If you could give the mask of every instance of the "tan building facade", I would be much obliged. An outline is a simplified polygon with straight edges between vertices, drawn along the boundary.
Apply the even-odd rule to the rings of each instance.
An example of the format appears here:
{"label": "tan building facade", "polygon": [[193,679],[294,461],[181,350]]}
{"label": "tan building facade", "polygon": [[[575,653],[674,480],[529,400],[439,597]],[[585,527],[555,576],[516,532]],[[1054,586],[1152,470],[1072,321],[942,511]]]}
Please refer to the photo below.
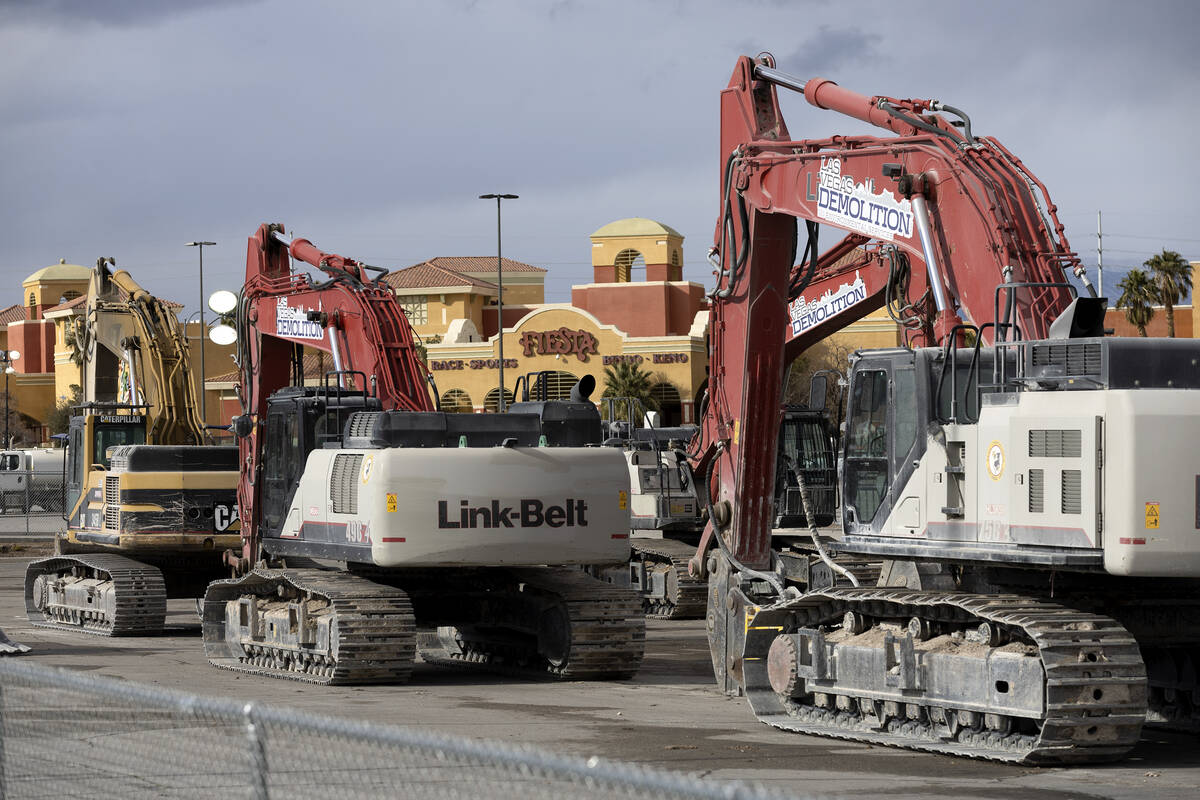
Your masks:
{"label": "tan building facade", "polygon": [[[549,398],[563,398],[583,375],[594,376],[598,389],[593,399],[597,401],[605,383],[604,368],[620,361],[636,362],[650,377],[656,398],[661,403],[664,424],[693,423],[696,392],[707,376],[706,312],[701,312],[694,328],[684,335],[636,337],[570,304],[543,304],[503,332],[506,401],[520,400],[525,388],[537,395],[544,380]],[[498,404],[500,335],[484,341],[443,343],[427,346],[428,358],[445,410],[474,411],[496,411]]]}

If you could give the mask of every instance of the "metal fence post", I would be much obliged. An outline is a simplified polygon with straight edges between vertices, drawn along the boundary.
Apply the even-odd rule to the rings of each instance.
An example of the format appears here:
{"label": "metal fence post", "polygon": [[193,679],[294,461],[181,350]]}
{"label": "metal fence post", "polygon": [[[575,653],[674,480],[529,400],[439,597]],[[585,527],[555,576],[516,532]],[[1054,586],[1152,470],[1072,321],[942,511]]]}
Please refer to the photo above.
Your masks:
{"label": "metal fence post", "polygon": [[5,727],[6,717],[4,703],[4,686],[0,682],[0,800],[5,800],[7,793],[7,774],[5,754]]}
{"label": "metal fence post", "polygon": [[247,703],[243,709],[246,733],[248,738],[250,757],[250,784],[252,800],[269,800],[268,783],[268,766],[264,741],[254,720],[254,703]]}

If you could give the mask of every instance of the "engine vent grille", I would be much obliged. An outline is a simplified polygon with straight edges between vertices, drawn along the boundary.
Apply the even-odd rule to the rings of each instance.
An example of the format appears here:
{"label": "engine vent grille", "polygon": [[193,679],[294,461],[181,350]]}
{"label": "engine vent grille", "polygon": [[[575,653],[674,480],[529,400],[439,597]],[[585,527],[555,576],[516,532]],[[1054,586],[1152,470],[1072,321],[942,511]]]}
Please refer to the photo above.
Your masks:
{"label": "engine vent grille", "polygon": [[1077,429],[1055,430],[1029,430],[1029,457],[1081,458],[1082,450],[1082,432]]}
{"label": "engine vent grille", "polygon": [[105,500],[104,523],[105,528],[111,530],[119,530],[120,522],[120,477],[115,475],[107,475],[105,481],[104,502]]}
{"label": "engine vent grille", "polygon": [[381,416],[379,412],[356,412],[351,414],[347,423],[347,435],[351,437],[371,437],[377,419]]}
{"label": "engine vent grille", "polygon": [[1082,474],[1080,470],[1063,470],[1062,475],[1062,489],[1061,510],[1062,514],[1082,514]]}
{"label": "engine vent grille", "polygon": [[1040,513],[1044,512],[1044,471],[1040,469],[1030,469],[1028,477],[1029,491],[1029,507],[1028,509],[1030,513]]}
{"label": "engine vent grille", "polygon": [[339,454],[334,457],[330,481],[331,512],[347,514],[358,514],[358,498],[359,476],[363,458],[363,454]]}
{"label": "engine vent grille", "polygon": [[1103,346],[1097,342],[1068,342],[1033,345],[1030,357],[1031,366],[1035,368],[1050,365],[1061,365],[1066,375],[1073,376],[1085,376],[1098,375],[1101,371],[1103,363]]}

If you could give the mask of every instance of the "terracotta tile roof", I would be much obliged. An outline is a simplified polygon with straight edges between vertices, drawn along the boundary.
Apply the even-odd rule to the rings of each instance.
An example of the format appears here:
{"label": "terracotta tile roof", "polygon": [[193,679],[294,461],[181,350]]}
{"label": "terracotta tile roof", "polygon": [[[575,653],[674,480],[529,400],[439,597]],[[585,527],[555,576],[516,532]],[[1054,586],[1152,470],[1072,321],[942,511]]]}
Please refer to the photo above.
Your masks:
{"label": "terracotta tile roof", "polygon": [[85,305],[87,300],[86,295],[82,295],[71,300],[44,310],[44,312],[65,310]]}
{"label": "terracotta tile roof", "polygon": [[460,272],[429,261],[389,273],[384,279],[385,283],[394,289],[408,289],[428,287],[455,286],[468,286],[489,289],[496,289],[494,284],[465,275]]}
{"label": "terracotta tile roof", "polygon": [[[496,256],[479,256],[477,257],[436,257],[426,262],[431,264],[458,272],[469,273],[496,273]],[[503,273],[517,272],[534,273],[546,273],[546,269],[505,258],[501,258]]]}
{"label": "terracotta tile roof", "polygon": [[13,322],[24,320],[26,316],[24,306],[15,304],[0,310],[0,325],[6,325]]}

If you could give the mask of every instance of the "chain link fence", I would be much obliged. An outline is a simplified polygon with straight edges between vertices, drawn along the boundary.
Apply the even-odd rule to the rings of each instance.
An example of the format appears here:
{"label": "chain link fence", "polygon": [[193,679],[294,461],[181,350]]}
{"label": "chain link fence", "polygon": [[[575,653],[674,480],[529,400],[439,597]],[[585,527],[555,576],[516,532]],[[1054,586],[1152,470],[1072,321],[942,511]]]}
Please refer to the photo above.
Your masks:
{"label": "chain link fence", "polygon": [[290,800],[348,798],[555,798],[708,798],[764,800],[786,796],[747,784],[710,781],[606,761],[560,756],[538,750],[299,712],[227,699],[202,697],[5,658],[0,661],[0,799],[100,796],[131,798],[286,798]]}
{"label": "chain link fence", "polygon": [[0,539],[11,537],[18,539],[28,537],[37,538],[48,537],[63,526],[63,506],[64,502],[63,473],[61,469],[50,470],[0,469]]}

